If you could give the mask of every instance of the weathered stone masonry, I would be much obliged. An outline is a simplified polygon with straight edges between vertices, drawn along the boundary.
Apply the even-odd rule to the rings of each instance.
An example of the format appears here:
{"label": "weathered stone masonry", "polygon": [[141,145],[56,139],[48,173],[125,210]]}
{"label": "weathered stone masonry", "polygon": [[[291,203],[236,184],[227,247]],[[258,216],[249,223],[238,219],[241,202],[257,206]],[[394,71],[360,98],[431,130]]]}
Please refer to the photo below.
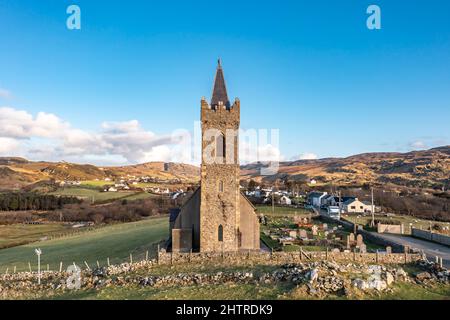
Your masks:
{"label": "weathered stone masonry", "polygon": [[190,250],[204,252],[233,252],[241,250],[259,250],[260,246],[259,231],[259,222],[253,206],[240,191],[239,143],[240,109],[240,102],[237,98],[231,106],[228,97],[222,68],[220,61],[217,69],[211,103],[202,98],[201,103],[202,145],[201,186],[182,207],[172,226],[171,233],[171,248],[173,252],[189,252]]}

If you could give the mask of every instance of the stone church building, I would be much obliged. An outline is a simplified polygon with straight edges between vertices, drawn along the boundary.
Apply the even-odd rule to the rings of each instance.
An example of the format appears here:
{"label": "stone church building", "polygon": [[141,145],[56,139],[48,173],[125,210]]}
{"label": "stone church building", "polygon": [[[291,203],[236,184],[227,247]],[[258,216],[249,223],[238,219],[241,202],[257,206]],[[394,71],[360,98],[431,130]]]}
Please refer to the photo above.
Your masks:
{"label": "stone church building", "polygon": [[202,149],[201,180],[200,186],[186,202],[178,209],[171,210],[169,248],[174,252],[187,252],[191,250],[199,252],[226,252],[242,250],[260,250],[260,233],[259,220],[251,203],[240,191],[239,141],[240,111],[240,102],[237,98],[232,105],[228,98],[222,66],[219,60],[215,77],[211,103],[207,102],[203,97],[201,101]]}

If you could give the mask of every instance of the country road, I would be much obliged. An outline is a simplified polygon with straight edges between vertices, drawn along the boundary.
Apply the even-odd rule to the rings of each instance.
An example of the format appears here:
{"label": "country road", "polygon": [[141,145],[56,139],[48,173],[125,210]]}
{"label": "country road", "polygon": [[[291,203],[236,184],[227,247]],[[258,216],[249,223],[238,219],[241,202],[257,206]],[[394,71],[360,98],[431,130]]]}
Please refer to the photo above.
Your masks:
{"label": "country road", "polygon": [[[410,236],[389,234],[383,234],[375,233],[380,237],[403,246],[408,246],[412,249],[417,249],[424,252],[426,255],[428,260],[435,261],[435,257],[438,256],[443,259],[443,264],[445,267],[450,269],[450,247],[436,243],[416,238]],[[317,214],[324,215],[325,211],[318,208],[312,208]]]}
{"label": "country road", "polygon": [[436,256],[442,257],[444,266],[447,268],[450,268],[450,247],[449,247],[428,241],[415,238],[408,236],[397,235],[391,234],[378,234],[376,235],[384,238],[388,240],[399,244],[408,246],[412,249],[417,249],[423,251],[426,255],[428,259],[434,261]]}

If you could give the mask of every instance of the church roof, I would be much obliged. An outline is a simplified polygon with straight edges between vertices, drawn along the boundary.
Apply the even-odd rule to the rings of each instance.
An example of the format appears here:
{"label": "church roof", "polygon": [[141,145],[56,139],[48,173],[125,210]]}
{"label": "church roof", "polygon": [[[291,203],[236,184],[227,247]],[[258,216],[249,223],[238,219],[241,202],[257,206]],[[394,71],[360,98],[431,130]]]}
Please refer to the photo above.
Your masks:
{"label": "church roof", "polygon": [[211,101],[210,105],[214,108],[218,106],[220,100],[228,109],[230,106],[230,102],[228,98],[225,82],[223,70],[222,68],[220,59],[219,58],[216,74],[215,76],[213,92]]}

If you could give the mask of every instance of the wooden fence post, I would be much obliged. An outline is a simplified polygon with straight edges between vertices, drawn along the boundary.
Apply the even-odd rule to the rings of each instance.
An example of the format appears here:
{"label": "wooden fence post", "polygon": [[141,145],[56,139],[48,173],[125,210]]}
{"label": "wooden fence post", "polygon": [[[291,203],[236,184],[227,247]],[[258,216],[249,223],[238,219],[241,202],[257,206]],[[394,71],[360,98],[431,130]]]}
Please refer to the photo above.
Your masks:
{"label": "wooden fence post", "polygon": [[62,272],[62,268],[63,264],[61,260],[60,265],[59,272],[61,273]]}
{"label": "wooden fence post", "polygon": [[160,260],[160,244],[158,244],[157,249],[157,263],[159,266]]}
{"label": "wooden fence post", "polygon": [[89,271],[91,270],[87,262],[85,260],[84,262],[86,266]]}
{"label": "wooden fence post", "polygon": [[328,254],[329,250],[327,246],[326,248],[326,260],[328,260]]}
{"label": "wooden fence post", "polygon": [[32,271],[31,264],[32,263],[28,262],[29,270],[30,274]]}
{"label": "wooden fence post", "polygon": [[149,253],[147,249],[146,253],[146,257],[145,260],[148,261],[148,257]]}
{"label": "wooden fence post", "polygon": [[107,264],[109,268],[110,266],[110,260],[108,256],[107,258]]}
{"label": "wooden fence post", "polygon": [[302,261],[303,255],[303,250],[301,246],[300,248],[300,261]]}
{"label": "wooden fence post", "polygon": [[130,264],[133,264],[133,258],[131,252],[130,255]]}

